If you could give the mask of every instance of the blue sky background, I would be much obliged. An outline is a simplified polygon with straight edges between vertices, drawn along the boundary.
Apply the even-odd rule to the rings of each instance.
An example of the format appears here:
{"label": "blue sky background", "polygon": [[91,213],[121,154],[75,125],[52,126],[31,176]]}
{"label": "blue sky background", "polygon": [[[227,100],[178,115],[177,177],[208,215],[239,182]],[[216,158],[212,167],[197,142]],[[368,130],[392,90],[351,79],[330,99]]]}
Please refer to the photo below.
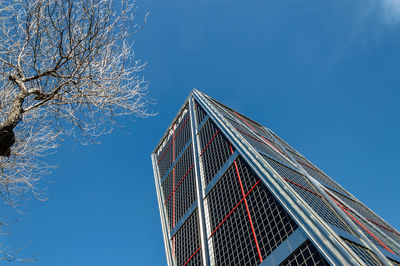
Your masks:
{"label": "blue sky background", "polygon": [[144,77],[151,82],[149,96],[158,101],[150,108],[159,115],[146,119],[125,118],[125,129],[100,138],[101,145],[81,146],[67,139],[54,156],[49,157],[49,161],[58,162],[59,167],[49,179],[47,194],[49,198],[48,202],[28,201],[21,208],[25,215],[19,216],[12,211],[0,210],[11,218],[20,217],[20,221],[8,228],[10,235],[1,237],[1,242],[16,248],[30,243],[20,255],[37,257],[36,265],[166,265],[150,155],[152,151],[192,88],[196,88],[270,128],[395,227],[400,229],[399,193],[400,139],[400,104],[400,0],[326,0],[281,1],[191,0],[138,0],[138,23],[149,10],[149,19],[143,30],[136,35],[136,56],[148,62]]}

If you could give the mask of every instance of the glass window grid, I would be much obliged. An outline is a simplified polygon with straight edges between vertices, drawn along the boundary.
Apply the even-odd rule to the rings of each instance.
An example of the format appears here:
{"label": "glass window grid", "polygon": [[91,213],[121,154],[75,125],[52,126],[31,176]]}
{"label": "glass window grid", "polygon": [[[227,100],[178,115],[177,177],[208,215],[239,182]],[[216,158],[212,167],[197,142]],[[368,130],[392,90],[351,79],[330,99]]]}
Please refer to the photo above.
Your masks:
{"label": "glass window grid", "polygon": [[219,103],[213,99],[211,99],[212,104],[215,106],[224,114],[226,118],[230,119],[234,118],[234,120],[240,121],[241,125],[246,125],[250,130],[257,134],[262,135],[268,139],[268,140],[272,140],[268,133],[265,130],[262,125],[261,125],[256,122],[237,112],[227,107],[220,103]]}
{"label": "glass window grid", "polygon": [[237,118],[241,120],[256,134],[264,137],[265,138],[269,141],[275,142],[271,136],[269,134],[264,128],[263,126],[253,121],[238,113],[236,116]]}
{"label": "glass window grid", "polygon": [[[172,169],[161,185],[166,214],[167,214],[168,225],[170,230],[172,230],[179,220],[191,206],[196,199],[196,190],[195,177],[193,167],[194,166],[193,157],[192,146],[189,146],[175,165],[173,171]],[[174,182],[174,174],[175,172],[175,180]],[[173,187],[175,181],[175,186]]]}
{"label": "glass window grid", "polygon": [[167,177],[166,177],[161,185],[161,187],[163,194],[163,203],[166,203],[167,199],[169,199],[170,198],[172,194],[174,189],[173,185],[173,173],[174,172],[170,171]]}
{"label": "glass window grid", "polygon": [[[274,150],[259,137],[250,132],[242,126],[239,124],[235,122],[230,119],[227,120],[238,130],[238,131],[243,137],[252,147],[266,155],[270,157],[283,163],[288,163],[288,160],[280,154]],[[271,143],[274,147],[278,146],[275,143],[271,142]]]}
{"label": "glass window grid", "polygon": [[196,116],[197,125],[200,125],[203,120],[206,116],[207,115],[206,113],[200,105],[196,102],[195,101],[196,110],[195,108]]}
{"label": "glass window grid", "polygon": [[279,266],[326,266],[330,265],[327,261],[321,254],[316,247],[312,244],[310,240],[307,240],[289,256],[281,263],[280,262]]}
{"label": "glass window grid", "polygon": [[[176,265],[189,265],[201,265],[201,251],[197,251],[201,244],[200,237],[200,229],[199,224],[198,213],[197,208],[190,217],[186,221],[174,236],[173,240],[171,242],[174,247],[174,252]],[[192,257],[193,253],[195,255]]]}
{"label": "glass window grid", "polygon": [[285,153],[282,150],[276,142],[264,131],[263,130],[261,135],[260,133],[261,131],[257,132],[248,128],[248,126],[243,125],[243,123],[237,119],[232,119],[228,117],[225,117],[232,126],[237,130],[238,130],[241,135],[246,136],[246,140],[248,138],[254,139],[253,140],[258,142],[263,145],[267,145],[265,140],[267,140],[272,146],[278,150],[281,154],[277,153],[278,156],[282,156],[280,155]]}
{"label": "glass window grid", "polygon": [[175,208],[176,222],[178,222],[181,218],[192,205],[196,199],[196,190],[195,173],[194,168],[192,147],[191,145],[176,165],[175,170]]}
{"label": "glass window grid", "polygon": [[236,176],[235,169],[234,165],[232,164],[219,180],[208,194],[206,198],[208,209],[207,217],[209,222],[209,227],[213,231],[220,223],[230,212],[243,197],[241,192],[240,187],[238,180]]}
{"label": "glass window grid", "polygon": [[238,118],[235,112],[229,108],[220,103],[215,100],[210,98],[211,102],[221,113],[231,117],[231,118],[238,119]]}
{"label": "glass window grid", "polygon": [[[238,217],[241,209],[245,210],[245,206],[234,164],[232,164],[217,183],[208,194],[205,200],[207,208],[206,219],[209,236],[213,233],[211,237],[212,240],[210,245],[214,258],[215,265],[256,265],[260,262],[257,253],[252,253],[247,259],[243,260],[243,256],[248,252],[257,252],[255,242],[252,238],[251,226],[245,212],[241,213],[241,218]],[[267,256],[294,231],[299,227],[297,225],[263,184],[259,183],[258,178],[256,175],[242,158],[238,157],[236,160],[238,171],[241,178],[244,193],[248,194],[246,198],[261,254],[264,259]],[[226,231],[245,231],[248,233],[247,238],[243,237],[238,241],[247,241],[251,247],[243,247],[243,242],[235,243],[231,243],[235,236],[222,236],[221,231],[226,233]],[[223,252],[228,249],[236,255],[232,257],[224,260],[221,259],[228,255]],[[240,247],[244,248],[239,251],[235,249]],[[234,226],[231,224],[234,219]],[[239,222],[240,220],[240,227],[237,226]],[[235,247],[227,247],[231,245]]]}
{"label": "glass window grid", "polygon": [[[165,175],[170,168],[176,158],[176,155],[180,154],[180,153],[187,143],[191,137],[190,127],[189,112],[186,112],[180,120],[175,120],[172,124],[173,133],[171,136],[167,137],[168,139],[166,143],[162,149],[158,154],[157,159],[157,163],[159,171],[159,174],[161,178]],[[186,105],[183,110],[188,110]],[[173,157],[175,152],[175,158]]]}
{"label": "glass window grid", "polygon": [[303,157],[295,153],[291,153],[291,154],[294,158],[302,167],[308,174],[320,182],[329,186],[339,191],[344,194],[348,195],[348,193],[329,177],[323,173],[314,165],[309,161]]}
{"label": "glass window grid", "polygon": [[[311,170],[313,172],[317,172],[315,173],[321,174],[322,177],[325,177],[329,179],[327,180],[331,180],[328,176],[324,175],[321,171],[321,173],[312,168],[314,166],[310,162],[296,152],[296,151],[286,144],[281,140],[282,143],[280,144],[284,145],[289,151],[290,149],[294,152],[291,152],[299,155],[297,156],[305,161],[302,162],[309,162],[309,165],[310,163],[311,167],[304,167],[307,171]],[[264,135],[263,133],[262,135],[275,146],[276,143],[267,135],[269,133],[265,131],[262,132],[267,134]],[[168,154],[168,150],[165,150],[169,147],[167,146],[172,146],[169,144],[167,145],[166,144],[163,150],[161,153],[160,151],[160,158],[163,154],[162,152],[166,152],[164,153],[166,154],[162,157],[164,157],[168,155],[167,152]],[[325,183],[344,193],[347,193],[339,188],[341,187],[339,185],[337,189],[337,187],[333,186],[327,182],[323,182]],[[199,252],[194,254],[193,258],[197,257],[198,255],[201,260],[201,255],[200,257],[201,252]],[[382,220],[380,217],[377,219],[375,214],[372,213],[372,218],[376,218],[374,219],[376,220]],[[393,232],[387,231],[387,228],[378,228],[381,230],[386,230],[385,233],[391,233]],[[189,132],[189,137],[187,140],[191,139],[190,138],[190,123],[188,122],[189,127],[187,127]],[[386,227],[392,228],[392,227],[383,221],[384,222],[379,221],[382,223],[386,225],[388,226]],[[181,148],[183,148],[185,146],[182,141],[181,144]],[[261,134],[253,134],[253,137],[256,135],[259,137]],[[170,165],[166,170],[163,169],[166,173],[170,167]],[[166,163],[163,164],[166,165],[168,164],[168,160],[165,160]],[[163,188],[163,194],[165,198],[166,191],[165,193]],[[376,232],[376,230],[372,229],[370,230],[373,231],[374,231],[378,234],[380,233],[378,232]],[[371,213],[368,208],[366,211],[370,214]],[[274,134],[274,136],[280,140],[279,137]],[[163,158],[160,160],[160,164],[161,164],[161,161],[165,159]],[[204,116],[206,116],[205,112],[202,110],[200,110],[204,112]],[[246,118],[246,121],[250,123],[252,121],[248,121]],[[253,124],[251,124],[253,127],[257,129]],[[297,190],[300,187],[295,186]],[[338,195],[340,193],[336,193],[334,190],[334,193]],[[193,263],[194,262],[197,260],[193,259]],[[182,127],[182,131],[183,129],[185,125],[183,126]],[[183,123],[186,120],[182,120]],[[175,145],[179,145],[177,142]],[[393,236],[397,237],[399,236],[395,235]],[[172,140],[172,136],[171,138],[170,142]],[[335,181],[331,181],[335,184],[337,184],[333,182]],[[343,196],[343,197],[345,196],[341,195],[339,196]],[[198,264],[194,264],[192,265],[196,265]],[[316,197],[315,195],[312,196]],[[365,224],[364,220],[363,223]],[[369,224],[366,225],[370,226]],[[168,178],[167,176],[166,180]],[[316,178],[317,180],[319,179],[317,178]],[[292,184],[291,184],[292,186],[294,185]],[[256,191],[256,189],[253,190]],[[379,225],[380,224],[376,225],[379,226]],[[243,118],[245,119],[244,116]],[[227,143],[229,144],[228,141]],[[278,148],[280,147],[275,147]],[[176,152],[175,155],[177,154]],[[160,165],[159,167],[160,170]],[[272,132],[271,134],[273,134]],[[183,134],[182,136],[184,136]],[[164,167],[166,167],[165,165]],[[349,200],[351,200],[350,198]],[[241,205],[243,205],[242,203]],[[364,207],[363,205],[362,207]],[[182,138],[183,140],[183,137]],[[172,148],[171,149],[172,151]],[[171,164],[172,166],[172,163]],[[172,171],[171,172],[172,174]],[[374,240],[373,241],[374,243]],[[379,244],[378,245],[379,247]]]}
{"label": "glass window grid", "polygon": [[186,266],[201,266],[202,264],[202,257],[201,248],[198,250],[196,250],[196,253],[192,255],[192,257],[183,265]]}
{"label": "glass window grid", "polygon": [[167,217],[167,221],[169,230],[172,230],[173,226],[173,215],[174,211],[172,195],[173,191],[173,171],[171,171],[165,179],[161,186],[161,189],[163,193],[163,199],[164,209]]}
{"label": "glass window grid", "polygon": [[180,124],[176,126],[175,141],[175,156],[181,153],[182,150],[185,146],[191,137],[190,117],[189,113],[187,112],[183,118]]}
{"label": "glass window grid", "polygon": [[272,132],[272,131],[268,129],[269,133],[274,136],[275,139],[287,150],[291,152],[299,155],[300,156],[301,156],[298,152],[284,141],[278,136]]}
{"label": "glass window grid", "polygon": [[306,202],[324,221],[330,224],[351,234],[354,234],[350,228],[336,212],[317,191],[313,185],[302,175],[295,171],[269,158],[264,156],[264,157],[271,166],[271,167],[277,171],[279,175],[287,181],[291,181],[295,183],[287,182]]}
{"label": "glass window grid", "polygon": [[331,191],[344,203],[349,207],[354,210],[367,219],[381,230],[383,231],[395,241],[400,245],[400,237],[392,226],[388,224],[385,220],[374,213],[368,208],[363,205],[363,204],[356,201],[332,190],[329,191]]}
{"label": "glass window grid", "polygon": [[158,161],[157,165],[159,170],[159,174],[161,178],[165,176],[165,175],[172,165],[173,163],[173,140],[173,136],[172,134],[164,147],[159,154]]}
{"label": "glass window grid", "polygon": [[218,228],[212,236],[213,248],[210,253],[211,263],[213,265],[257,265],[260,263],[256,247],[247,215],[245,205],[241,203],[237,208],[222,225],[222,226]]}
{"label": "glass window grid", "polygon": [[[284,147],[294,155],[295,159],[306,165],[302,165],[309,174],[318,180],[334,188],[343,193],[348,194],[340,186],[329,177],[323,173],[310,162],[303,157],[294,149],[281,139],[277,135],[270,132]],[[264,133],[263,136],[269,140],[273,141],[272,145],[280,150],[279,145],[274,145],[276,144],[268,134],[270,133],[265,130],[262,126],[255,122],[243,116],[238,113],[241,117],[255,129],[257,130],[259,134]],[[235,111],[234,111],[215,100],[208,97],[211,101],[213,105],[217,107],[223,113],[229,114],[234,117],[238,120],[239,119]],[[278,155],[279,157],[274,156],[275,151],[272,149],[272,154],[268,151],[261,150],[267,155],[276,160],[283,162],[287,159],[285,158],[281,159],[279,153]],[[244,134],[242,134],[248,141],[249,137]],[[250,142],[252,145],[255,144],[258,146],[254,141]],[[230,122],[233,120],[228,118]],[[245,130],[244,132],[248,133],[248,129],[247,132]]]}
{"label": "glass window grid", "polygon": [[172,198],[171,200],[167,201],[165,205],[164,206],[165,213],[166,213],[169,231],[170,232],[173,228],[175,224],[174,223],[173,218],[174,208],[173,203],[174,203]]}
{"label": "glass window grid", "polygon": [[218,103],[212,99],[213,105],[217,107],[228,121],[236,128],[246,133],[250,133],[253,137],[255,135],[262,139],[264,138],[272,144],[278,150],[283,153],[282,149],[276,144],[274,140],[270,135],[267,130],[265,130],[263,126],[251,120],[240,114],[233,111],[219,103]]}
{"label": "glass window grid", "polygon": [[[396,246],[395,246],[391,240],[390,240],[385,236],[376,230],[373,226],[368,223],[367,223],[360,217],[356,214],[350,210],[351,215],[357,219],[367,230],[366,230],[361,226],[357,223],[356,224],[372,242],[377,246],[383,248],[381,249],[386,249],[380,242],[381,242],[388,247],[391,250],[398,256],[400,255],[400,249]],[[373,234],[376,238],[375,238],[370,234]],[[376,239],[377,238],[381,241],[377,241]]]}
{"label": "glass window grid", "polygon": [[198,134],[199,140],[201,165],[200,169],[202,177],[205,183],[202,185],[205,187],[207,186],[214,176],[231,155],[230,145],[225,136],[219,130],[209,118]]}
{"label": "glass window grid", "polygon": [[251,193],[246,197],[253,223],[255,232],[263,259],[264,259],[287,238],[292,233],[299,227],[275,198],[270,191],[266,188],[264,184],[260,183],[260,185],[257,185]]}

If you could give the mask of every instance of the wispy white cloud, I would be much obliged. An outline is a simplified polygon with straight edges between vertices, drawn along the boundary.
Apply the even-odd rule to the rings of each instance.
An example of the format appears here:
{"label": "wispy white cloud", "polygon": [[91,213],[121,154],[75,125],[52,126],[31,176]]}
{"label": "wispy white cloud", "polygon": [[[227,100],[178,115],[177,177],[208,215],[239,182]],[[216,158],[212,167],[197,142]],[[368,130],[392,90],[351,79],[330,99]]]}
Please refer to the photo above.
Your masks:
{"label": "wispy white cloud", "polygon": [[390,24],[396,24],[400,22],[400,0],[381,0],[382,2],[382,11],[385,22],[389,23]]}

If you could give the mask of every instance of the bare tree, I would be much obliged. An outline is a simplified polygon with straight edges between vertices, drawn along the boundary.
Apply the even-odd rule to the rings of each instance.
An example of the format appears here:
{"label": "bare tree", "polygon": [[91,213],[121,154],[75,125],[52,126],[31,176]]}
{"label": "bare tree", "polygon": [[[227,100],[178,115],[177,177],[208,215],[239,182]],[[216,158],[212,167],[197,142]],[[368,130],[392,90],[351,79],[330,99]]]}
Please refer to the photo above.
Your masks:
{"label": "bare tree", "polygon": [[146,97],[147,85],[141,74],[144,64],[134,60],[132,36],[139,28],[133,23],[135,7],[134,3],[122,0],[115,3],[111,0],[0,0],[0,169],[0,194],[6,203],[15,204],[22,195],[31,190],[38,198],[40,194],[35,185],[43,175],[48,173],[51,167],[42,158],[57,147],[60,139],[64,135],[72,136],[82,142],[87,142],[102,134],[110,132],[114,125],[116,117],[122,115],[134,115],[145,118],[149,114],[146,108],[148,101]]}

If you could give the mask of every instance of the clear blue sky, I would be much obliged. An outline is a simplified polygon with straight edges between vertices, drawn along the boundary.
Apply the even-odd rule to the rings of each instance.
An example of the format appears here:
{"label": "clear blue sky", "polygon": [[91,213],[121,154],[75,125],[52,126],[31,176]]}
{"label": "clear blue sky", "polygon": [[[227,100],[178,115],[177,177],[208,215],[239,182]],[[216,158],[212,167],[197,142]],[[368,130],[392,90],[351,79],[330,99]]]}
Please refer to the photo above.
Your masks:
{"label": "clear blue sky", "polygon": [[[101,138],[99,145],[81,146],[66,139],[58,153],[48,159],[59,164],[59,168],[51,177],[47,193],[50,199],[46,202],[31,200],[20,208],[25,213],[19,222],[9,228],[10,237],[1,237],[3,243],[18,247],[30,242],[29,246],[21,253],[25,256],[36,255],[38,265],[61,266],[80,265],[162,265],[166,263],[150,156],[153,149],[192,88],[197,88],[273,130],[395,227],[400,228],[399,194],[400,138],[400,1],[396,0],[311,0],[297,1],[177,0],[138,0],[138,19],[142,18],[145,12],[150,11],[149,21],[136,38],[136,56],[148,62],[144,77],[151,82],[149,95],[158,101],[151,109],[159,113],[156,117],[145,119],[126,119],[126,133],[120,130]],[[9,218],[16,217],[8,211]]]}

